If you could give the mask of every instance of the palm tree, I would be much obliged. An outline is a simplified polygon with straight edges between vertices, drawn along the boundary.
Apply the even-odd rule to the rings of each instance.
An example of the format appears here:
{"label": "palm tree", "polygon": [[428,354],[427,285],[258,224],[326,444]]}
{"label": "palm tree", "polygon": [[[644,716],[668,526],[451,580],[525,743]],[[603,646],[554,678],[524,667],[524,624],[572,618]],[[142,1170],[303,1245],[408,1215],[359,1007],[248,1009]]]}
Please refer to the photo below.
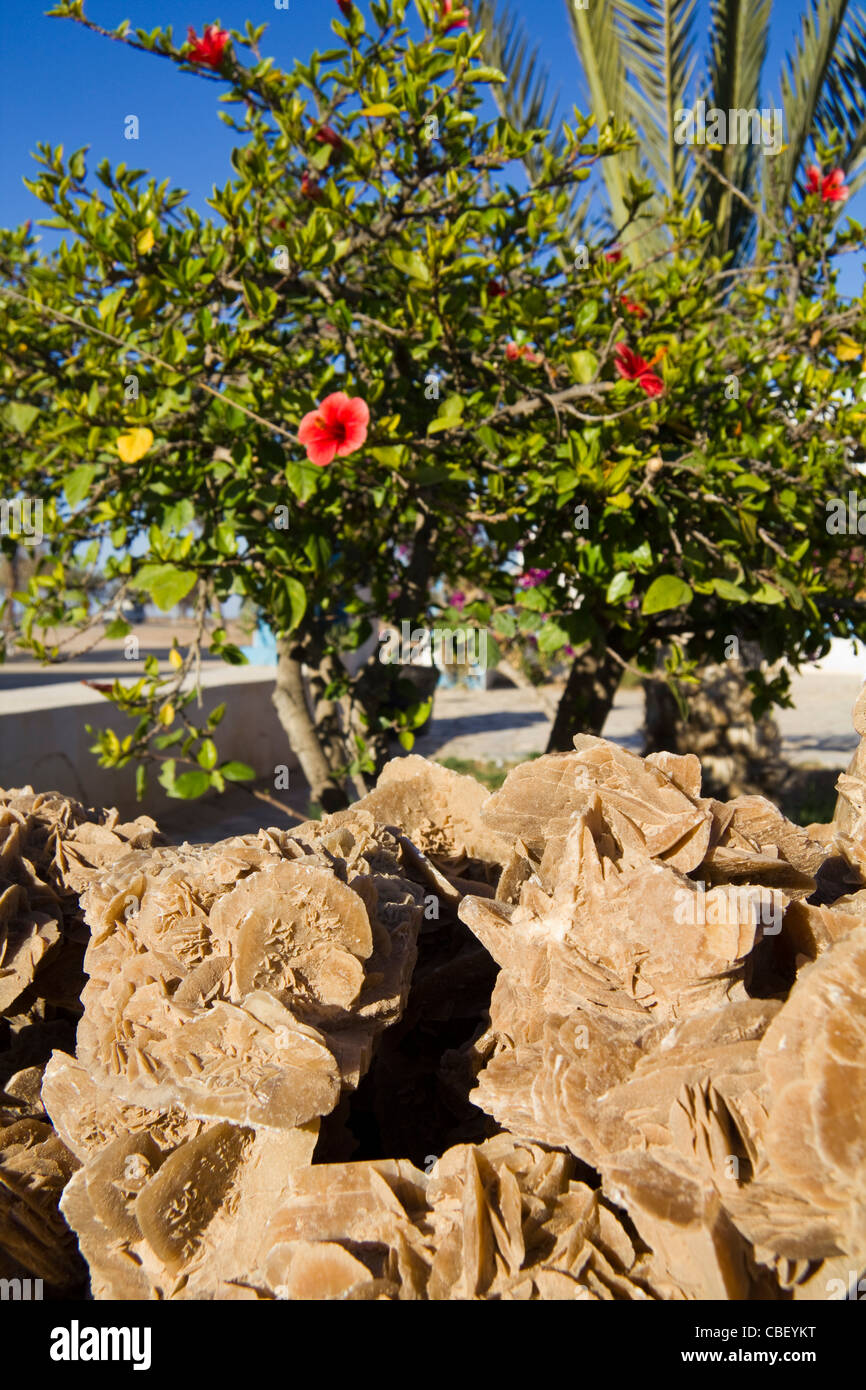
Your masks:
{"label": "palm tree", "polygon": [[[706,111],[774,111],[779,104],[766,99],[765,73],[772,0],[711,0],[708,39],[702,51],[697,41],[697,0],[562,0],[579,60],[581,93],[577,103],[602,126],[611,118],[619,128],[631,126],[637,139],[630,148],[603,160],[610,235],[621,235],[635,265],[658,253],[663,205],[678,202],[686,212],[696,210],[712,225],[712,251],[740,265],[753,257],[761,215],[778,218],[794,189],[803,192],[804,167],[821,148],[834,148],[834,163],[845,171],[847,186],[854,192],[866,178],[866,14],[847,0],[807,0],[796,41],[784,61],[777,83],[783,115],[784,146],[774,158],[754,142],[702,145],[683,141],[682,113],[703,99]],[[508,81],[496,90],[503,111],[524,130],[549,125],[556,103],[548,97],[549,79],[541,54],[513,9],[513,0],[477,0],[473,7],[478,27],[485,29],[484,57],[505,71]],[[642,185],[651,194],[635,215],[636,192]],[[527,162],[530,180],[537,169],[537,158]]]}

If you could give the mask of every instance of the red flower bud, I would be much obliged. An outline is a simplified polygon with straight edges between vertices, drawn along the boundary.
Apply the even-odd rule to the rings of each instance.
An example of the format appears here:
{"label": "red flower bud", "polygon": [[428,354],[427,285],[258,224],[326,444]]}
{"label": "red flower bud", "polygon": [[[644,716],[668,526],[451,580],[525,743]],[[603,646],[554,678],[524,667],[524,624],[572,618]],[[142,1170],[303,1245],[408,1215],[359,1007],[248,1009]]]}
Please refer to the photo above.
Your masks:
{"label": "red flower bud", "polygon": [[316,178],[305,171],[301,180],[301,192],[304,197],[314,201],[321,201],[323,195]]}
{"label": "red flower bud", "polygon": [[448,33],[453,30],[468,27],[468,11],[463,7],[458,11],[454,11],[453,0],[443,0],[441,12],[441,22],[444,22],[453,11],[455,18],[445,25],[444,32]]}
{"label": "red flower bud", "polygon": [[647,310],[641,305],[632,300],[627,295],[622,295],[621,302],[624,309],[637,317],[642,319],[647,316]]}
{"label": "red flower bud", "polygon": [[342,138],[336,133],[330,125],[324,125],[316,131],[315,138],[318,143],[330,145],[333,149],[338,151],[342,148],[343,144]]}

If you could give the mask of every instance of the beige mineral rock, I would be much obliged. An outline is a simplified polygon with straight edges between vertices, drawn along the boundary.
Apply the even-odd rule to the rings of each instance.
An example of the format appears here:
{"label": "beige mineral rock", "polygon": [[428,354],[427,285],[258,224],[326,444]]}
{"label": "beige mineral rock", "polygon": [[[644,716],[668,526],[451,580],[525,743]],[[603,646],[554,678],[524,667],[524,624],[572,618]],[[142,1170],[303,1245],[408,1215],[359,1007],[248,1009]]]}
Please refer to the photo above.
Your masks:
{"label": "beige mineral rock", "polygon": [[0,1269],[3,1277],[35,1277],[57,1292],[69,1292],[81,1284],[85,1273],[74,1238],[57,1210],[61,1193],[78,1166],[77,1160],[44,1120],[27,1117],[0,1125]]}
{"label": "beige mineral rock", "polygon": [[267,832],[200,849],[188,847],[131,853],[93,884],[85,896],[86,917],[92,933],[84,964],[90,979],[82,995],[85,1011],[79,1028],[77,1054],[92,1079],[124,1102],[162,1111],[177,1104],[191,1116],[271,1129],[292,1129],[334,1109],[343,1086],[354,1087],[368,1067],[376,1035],[402,1012],[409,986],[424,894],[404,873],[398,842],[362,814],[349,824],[308,830],[299,837]]}
{"label": "beige mineral rock", "polygon": [[[459,914],[502,967],[492,995],[489,1027],[472,1047],[479,1079],[472,1099],[509,1130],[525,1139],[568,1149],[601,1174],[604,1193],[626,1210],[646,1249],[653,1287],[664,1297],[719,1298],[777,1297],[805,1280],[809,1261],[866,1259],[866,1092],[857,1080],[858,1060],[866,1051],[866,891],[824,904],[807,902],[828,851],[760,797],[702,803],[694,767],[669,755],[654,755],[649,782],[619,749],[608,753],[599,740],[576,739],[577,751],[517,769],[483,809],[496,828],[512,835],[525,872],[505,871],[509,900],[465,896]],[[685,822],[674,796],[689,798],[706,817],[676,842],[667,841],[648,807],[665,805],[679,832]],[[791,970],[788,984],[772,990],[765,985],[782,966]]]}
{"label": "beige mineral rock", "polygon": [[391,760],[383,770],[374,789],[348,810],[324,818],[323,825],[336,825],[351,821],[360,812],[368,812],[379,825],[398,828],[422,854],[430,857],[451,878],[484,879],[493,871],[501,869],[509,854],[511,837],[493,832],[490,822],[480,814],[489,793],[478,781],[415,755]]}
{"label": "beige mineral rock", "polygon": [[77,897],[92,877],[132,847],[153,845],[156,835],[155,823],[146,817],[121,825],[117,811],[89,812],[78,803],[57,793],[36,794],[28,787],[0,793],[0,1013],[8,1012],[38,974],[43,975],[49,964],[59,964],[65,985],[58,974],[47,986],[49,994],[63,1007],[78,1004],[71,983],[84,983],[78,977],[82,946],[63,937],[81,926]]}
{"label": "beige mineral rock", "polygon": [[128,1135],[147,1133],[162,1153],[166,1153],[201,1133],[206,1122],[190,1116],[177,1105],[162,1111],[125,1103],[117,1099],[107,1087],[101,1087],[75,1057],[55,1050],[42,1074],[41,1103],[57,1134],[69,1150],[83,1163],[116,1139]]}
{"label": "beige mineral rock", "polygon": [[[839,784],[846,811],[829,827],[795,827],[763,796],[703,797],[698,759],[659,751],[644,760],[600,738],[578,736],[573,752],[542,756],[512,771],[497,793],[415,756],[389,763],[375,789],[349,810],[284,831],[269,830],[204,847],[159,845],[153,823],[91,815],[64,797],[0,793],[0,1012],[10,1045],[0,1062],[0,1278],[23,1271],[69,1291],[81,1276],[72,1226],[98,1299],[481,1300],[822,1298],[866,1265],[866,780],[857,759]],[[54,1030],[80,1008],[76,1055]],[[56,1047],[47,1066],[24,1045],[32,1033]],[[76,934],[89,928],[83,993]],[[866,743],[866,695],[854,716]]]}
{"label": "beige mineral rock", "polygon": [[283,1200],[268,1222],[257,1257],[262,1295],[285,1299],[580,1300],[653,1297],[649,1267],[609,1202],[574,1177],[574,1160],[503,1133],[480,1145],[458,1145],[446,1151],[427,1175],[404,1160],[378,1160],[293,1170]]}
{"label": "beige mineral rock", "polygon": [[863,815],[863,802],[858,790],[866,784],[866,686],[864,686],[857,697],[852,713],[852,723],[861,740],[853,755],[845,774],[841,775],[837,783],[840,794],[836,806],[832,824],[835,832],[847,836],[851,835],[857,822]]}
{"label": "beige mineral rock", "polygon": [[317,1139],[318,1121],[293,1130],[259,1131],[223,1122],[203,1127],[198,1134],[165,1151],[165,1136],[151,1126],[113,1138],[94,1151],[65,1188],[60,1209],[75,1232],[90,1267],[93,1292],[97,1299],[229,1299],[258,1297],[251,1279],[264,1224],[278,1205],[293,1167],[309,1165]]}

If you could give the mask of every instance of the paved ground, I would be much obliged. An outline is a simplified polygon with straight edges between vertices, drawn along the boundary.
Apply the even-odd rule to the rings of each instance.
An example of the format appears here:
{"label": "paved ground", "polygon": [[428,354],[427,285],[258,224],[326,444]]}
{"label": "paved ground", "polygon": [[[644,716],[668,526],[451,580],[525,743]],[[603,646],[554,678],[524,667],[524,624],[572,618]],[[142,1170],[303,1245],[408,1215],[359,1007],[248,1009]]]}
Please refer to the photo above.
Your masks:
{"label": "paved ground", "polygon": [[[505,689],[474,693],[457,690],[437,691],[430,732],[417,741],[416,750],[426,756],[514,760],[545,749],[549,726],[549,718],[530,692]],[[776,711],[785,753],[792,762],[844,768],[858,742],[849,716],[861,684],[860,676],[843,674],[808,674],[792,681],[793,709]],[[637,752],[642,745],[643,696],[639,689],[620,690],[604,730],[605,736]]]}
{"label": "paved ground", "polygon": [[[518,761],[545,748],[550,720],[531,693],[510,688],[475,693],[459,689],[437,691],[429,732],[416,741],[415,751],[427,757],[450,757],[509,762]],[[812,674],[797,678],[793,684],[794,708],[777,712],[786,756],[793,763],[844,770],[857,743],[849,715],[862,681],[857,674]],[[195,802],[160,820],[173,839],[207,840],[253,831],[261,826],[293,824],[268,805],[255,801],[250,794],[237,790],[211,805]],[[637,690],[621,690],[604,730],[606,736],[637,752],[641,749],[642,693]],[[302,814],[307,806],[307,787],[295,775],[288,798]]]}

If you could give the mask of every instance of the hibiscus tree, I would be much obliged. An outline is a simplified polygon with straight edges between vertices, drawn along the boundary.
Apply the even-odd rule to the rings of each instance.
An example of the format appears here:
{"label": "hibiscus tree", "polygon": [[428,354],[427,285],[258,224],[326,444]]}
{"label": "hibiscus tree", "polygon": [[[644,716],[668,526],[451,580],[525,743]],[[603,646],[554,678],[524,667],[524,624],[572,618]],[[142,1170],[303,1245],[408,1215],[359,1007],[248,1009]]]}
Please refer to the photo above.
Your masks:
{"label": "hibiscus tree", "polygon": [[[419,0],[417,39],[406,28],[407,0],[382,0],[373,22],[348,3],[334,8],[335,48],[286,73],[260,56],[264,32],[213,31],[178,49],[168,33],[115,30],[114,39],[170,58],[184,79],[224,85],[236,133],[232,178],[198,215],[155,169],[153,177],[46,148],[31,186],[65,236],[57,252],[42,256],[29,228],[0,233],[5,351],[0,437],[8,495],[42,499],[44,542],[11,619],[21,648],[48,662],[65,657],[55,633],[95,629],[98,615],[81,580],[96,571],[115,612],[134,593],[169,613],[183,600],[195,605],[196,631],[162,672],[155,660],[136,665],[109,698],[131,720],[102,731],[96,741],[105,764],[157,775],[171,796],[196,796],[246,773],[218,753],[218,722],[195,714],[195,680],[202,649],[233,663],[244,660],[223,629],[222,604],[242,600],[277,634],[276,707],[317,802],[332,809],[362,787],[399,743],[408,748],[430,707],[400,668],[369,657],[350,678],[345,661],[376,633],[376,623],[490,628],[503,652],[528,648],[566,665],[550,746],[569,747],[575,731],[600,729],[624,669],[652,670],[663,651],[672,680],[683,681],[697,660],[719,659],[732,632],[792,664],[858,627],[863,555],[827,529],[825,501],[858,486],[865,306],[837,297],[831,266],[840,250],[861,247],[862,231],[816,213],[814,192],[787,208],[789,232],[750,279],[707,254],[707,225],[671,218],[670,250],[643,274],[606,238],[577,266],[568,219],[575,192],[620,145],[578,120],[552,155],[537,134],[483,118],[483,94],[500,76],[480,61],[460,8]],[[763,701],[784,698],[784,679],[754,676]],[[100,35],[78,4],[59,0],[58,11]],[[517,174],[535,151],[539,184],[528,189]],[[127,625],[105,611],[108,633],[121,638]]]}

